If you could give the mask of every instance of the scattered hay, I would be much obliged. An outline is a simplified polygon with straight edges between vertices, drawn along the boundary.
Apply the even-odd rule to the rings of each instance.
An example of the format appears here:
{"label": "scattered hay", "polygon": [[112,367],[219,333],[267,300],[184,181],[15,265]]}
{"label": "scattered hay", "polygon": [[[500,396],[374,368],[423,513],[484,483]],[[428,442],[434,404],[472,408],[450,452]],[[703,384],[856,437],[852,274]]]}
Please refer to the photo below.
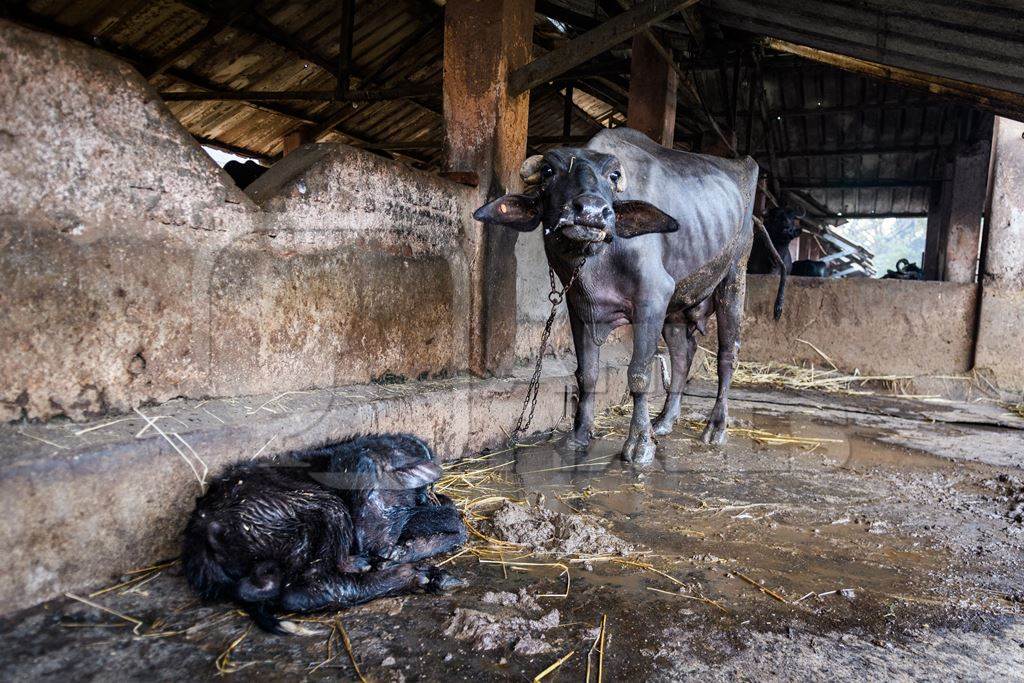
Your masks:
{"label": "scattered hay", "polygon": [[[853,395],[873,395],[879,393],[865,387],[879,384],[888,389],[888,393],[906,395],[906,383],[913,379],[913,375],[862,375],[858,372],[846,373],[839,370],[825,354],[808,342],[803,342],[813,348],[831,367],[824,369],[811,366],[805,367],[782,363],[759,363],[747,361],[737,361],[734,367],[733,384],[797,390],[812,390],[830,393],[841,393]],[[693,377],[717,382],[716,353],[700,346],[704,353],[700,366],[695,370]]]}
{"label": "scattered hay", "polygon": [[[827,443],[844,443],[843,439],[833,439],[821,437],[805,437],[788,434],[781,434],[755,428],[735,426],[728,426],[726,430],[728,434],[746,437],[761,445],[793,445],[809,451],[815,450]],[[624,435],[617,432],[621,424],[616,418],[632,416],[632,404],[630,400],[621,404],[610,407],[594,419],[595,428],[602,431],[604,436]],[[704,420],[680,419],[677,424],[698,435],[703,431],[705,424]],[[650,406],[650,414],[652,418],[658,413],[658,408]]]}
{"label": "scattered hay", "polygon": [[533,679],[533,683],[538,683],[545,677],[557,669],[566,661],[572,657],[575,653],[574,649],[556,661],[539,674]]}

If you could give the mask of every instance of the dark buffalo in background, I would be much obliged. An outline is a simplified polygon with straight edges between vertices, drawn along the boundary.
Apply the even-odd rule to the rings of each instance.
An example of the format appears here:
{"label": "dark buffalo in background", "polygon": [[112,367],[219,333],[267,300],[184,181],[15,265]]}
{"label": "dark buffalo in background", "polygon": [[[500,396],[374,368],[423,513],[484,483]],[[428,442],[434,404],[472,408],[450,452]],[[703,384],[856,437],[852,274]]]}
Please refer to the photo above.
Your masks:
{"label": "dark buffalo in background", "polygon": [[[260,628],[273,633],[297,633],[303,630],[294,623],[279,621],[275,612],[308,612],[349,607],[379,597],[421,590],[441,591],[461,585],[461,581],[441,569],[413,562],[453,549],[466,540],[466,530],[452,503],[434,497],[427,488],[441,473],[429,448],[415,437],[387,435],[379,437],[365,436],[340,443],[230,466],[212,481],[206,493],[198,499],[185,531],[182,559],[187,583],[204,599],[233,601],[248,612]],[[350,506],[353,500],[371,503],[386,500],[393,509],[367,512]],[[370,550],[359,543],[365,537],[384,539],[400,549],[394,553],[376,543]],[[371,522],[387,526],[381,533],[366,527]]]}
{"label": "dark buffalo in background", "polygon": [[232,160],[227,162],[223,168],[239,188],[243,190],[260,177],[269,169],[251,160],[247,160],[244,164],[236,160]]}
{"label": "dark buffalo in background", "polygon": [[[774,207],[765,214],[764,224],[771,241],[771,245],[774,251],[782,260],[782,266],[787,274],[791,273],[793,263],[789,248],[790,241],[799,237],[802,231],[799,221],[805,214],[803,208],[781,207]],[[754,274],[769,274],[778,273],[780,266],[776,264],[772,253],[766,244],[754,243],[747,264],[747,273]]]}
{"label": "dark buffalo in background", "polygon": [[897,261],[896,270],[888,270],[882,279],[920,280],[924,280],[924,274],[922,269],[915,263],[911,263],[905,258]]}
{"label": "dark buffalo in background", "polygon": [[[745,294],[745,265],[756,230],[771,248],[767,234],[752,221],[752,209],[759,168],[752,158],[734,160],[667,149],[634,129],[618,128],[601,131],[582,148],[557,148],[527,159],[520,170],[528,191],[501,197],[475,211],[477,220],[528,232],[543,224],[546,256],[564,287],[578,273],[566,296],[576,355],[579,398],[573,429],[564,444],[572,448],[587,448],[591,438],[601,345],[615,327],[633,324],[633,348],[628,370],[628,385],[634,401],[632,423],[622,452],[625,459],[645,463],[654,458],[654,434],[669,434],[680,411],[680,399],[696,346],[695,333],[710,313],[716,314],[718,337],[718,396],[702,436],[706,443],[723,444],[726,435],[727,397],[739,344],[739,334]],[[652,426],[648,411],[650,368],[660,337],[664,337],[671,356],[671,381],[665,406]],[[774,315],[781,315],[786,274],[783,270]]]}
{"label": "dark buffalo in background", "polygon": [[825,262],[817,260],[798,260],[793,263],[790,274],[795,276],[825,278],[829,277],[829,267]]}

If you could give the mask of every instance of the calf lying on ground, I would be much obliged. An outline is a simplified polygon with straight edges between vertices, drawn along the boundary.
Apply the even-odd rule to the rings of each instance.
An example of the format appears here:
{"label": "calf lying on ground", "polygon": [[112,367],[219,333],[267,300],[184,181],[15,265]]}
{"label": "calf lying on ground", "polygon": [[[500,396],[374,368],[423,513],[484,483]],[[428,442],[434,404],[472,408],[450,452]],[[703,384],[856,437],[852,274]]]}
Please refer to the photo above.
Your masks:
{"label": "calf lying on ground", "polygon": [[278,633],[296,632],[294,625],[277,620],[274,611],[305,612],[343,608],[388,595],[407,593],[419,588],[436,591],[457,587],[462,582],[439,568],[413,562],[454,549],[466,540],[465,527],[451,502],[434,497],[427,489],[441,474],[433,455],[423,441],[403,435],[361,437],[316,449],[285,454],[274,459],[232,465],[216,478],[198,502],[185,530],[183,554],[184,573],[191,587],[205,599],[229,599],[243,607],[263,630]]}

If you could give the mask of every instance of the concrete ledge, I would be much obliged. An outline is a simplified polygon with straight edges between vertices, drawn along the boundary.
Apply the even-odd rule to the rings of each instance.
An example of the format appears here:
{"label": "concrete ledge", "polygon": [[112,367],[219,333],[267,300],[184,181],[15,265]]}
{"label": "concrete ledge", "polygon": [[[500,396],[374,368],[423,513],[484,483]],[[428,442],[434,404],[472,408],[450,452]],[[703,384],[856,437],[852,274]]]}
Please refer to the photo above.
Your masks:
{"label": "concrete ledge", "polygon": [[[94,585],[159,558],[176,556],[183,523],[200,488],[195,476],[169,441],[185,452],[190,447],[214,473],[233,461],[340,439],[359,432],[408,431],[429,440],[446,460],[500,444],[523,403],[528,376],[525,368],[514,378],[480,380],[467,377],[389,385],[372,385],[208,401],[177,400],[142,410],[168,437],[159,436],[152,428],[137,436],[147,422],[136,414],[90,423],[54,421],[44,425],[5,425],[0,428],[0,499],[6,502],[0,522],[0,547],[5,548],[5,580],[0,586],[0,614],[35,604],[66,591]],[[546,366],[533,426],[537,430],[547,430],[572,413],[573,364],[552,360]],[[607,365],[602,374],[599,408],[619,400],[625,390],[625,369]]]}

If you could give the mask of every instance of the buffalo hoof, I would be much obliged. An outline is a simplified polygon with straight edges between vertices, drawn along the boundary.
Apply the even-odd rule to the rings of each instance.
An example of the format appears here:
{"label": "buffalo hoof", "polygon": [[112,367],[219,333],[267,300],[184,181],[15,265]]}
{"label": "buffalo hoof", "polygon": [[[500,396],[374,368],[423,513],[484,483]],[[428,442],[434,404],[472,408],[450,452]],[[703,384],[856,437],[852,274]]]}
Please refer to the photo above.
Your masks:
{"label": "buffalo hoof", "polygon": [[665,436],[670,434],[673,430],[675,422],[675,418],[658,417],[653,424],[653,433],[657,436]]}
{"label": "buffalo hoof", "polygon": [[429,592],[450,592],[467,586],[468,582],[438,567],[432,567],[429,574],[430,580],[426,588]]}
{"label": "buffalo hoof", "polygon": [[582,451],[588,449],[590,442],[590,437],[582,438],[570,432],[558,444],[559,448],[569,450]]}
{"label": "buffalo hoof", "polygon": [[654,460],[656,445],[650,433],[645,433],[635,437],[630,437],[625,443],[622,454],[624,459],[635,464],[648,464]]}
{"label": "buffalo hoof", "polygon": [[724,424],[717,424],[709,421],[702,434],[701,439],[703,443],[711,445],[723,445],[726,441],[726,428]]}

